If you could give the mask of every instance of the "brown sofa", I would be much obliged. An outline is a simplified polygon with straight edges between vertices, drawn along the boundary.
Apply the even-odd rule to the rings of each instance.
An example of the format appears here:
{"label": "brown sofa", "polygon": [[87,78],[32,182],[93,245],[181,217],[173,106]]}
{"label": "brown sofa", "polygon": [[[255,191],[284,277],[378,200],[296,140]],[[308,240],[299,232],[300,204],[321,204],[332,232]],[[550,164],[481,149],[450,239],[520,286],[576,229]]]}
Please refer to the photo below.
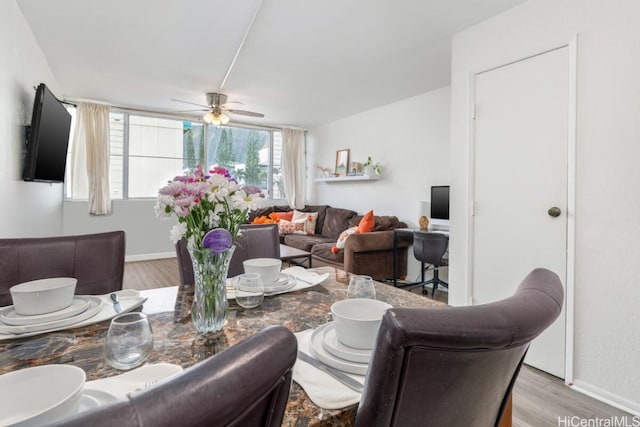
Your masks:
{"label": "brown sofa", "polygon": [[122,289],[123,283],[125,252],[125,233],[121,231],[83,235],[34,238],[0,239],[0,307],[12,304],[9,288],[22,282],[51,277],[73,277],[77,279],[76,294],[104,294]]}
{"label": "brown sofa", "polygon": [[[324,266],[333,266],[350,273],[370,275],[377,280],[391,279],[393,275],[393,242],[394,236],[393,229],[407,227],[405,223],[400,221],[394,216],[375,216],[375,223],[373,232],[352,235],[346,240],[345,247],[334,254],[330,249],[335,246],[340,234],[349,227],[357,226],[362,218],[357,212],[346,209],[336,208],[326,205],[308,205],[298,211],[318,213],[314,235],[292,234],[280,235],[281,243],[298,249],[311,252],[313,267]],[[397,252],[397,276],[403,279],[407,273],[407,264],[408,248],[411,244],[411,238],[398,233]],[[292,209],[286,205],[261,208],[251,213],[249,221],[261,216],[266,216],[273,212],[286,212]]]}

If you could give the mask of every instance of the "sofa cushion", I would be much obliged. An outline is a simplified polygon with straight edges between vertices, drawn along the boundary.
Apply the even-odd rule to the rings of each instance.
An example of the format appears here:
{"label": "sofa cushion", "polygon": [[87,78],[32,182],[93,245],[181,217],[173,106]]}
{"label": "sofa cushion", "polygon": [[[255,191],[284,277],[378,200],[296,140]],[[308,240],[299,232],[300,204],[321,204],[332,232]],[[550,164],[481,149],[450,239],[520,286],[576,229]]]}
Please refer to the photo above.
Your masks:
{"label": "sofa cushion", "polygon": [[304,230],[305,225],[304,222],[295,222],[284,220],[280,220],[278,223],[278,227],[280,235],[286,235],[291,234],[296,232],[300,232],[300,233],[305,235]]}
{"label": "sofa cushion", "polygon": [[321,243],[317,244],[312,248],[311,252],[313,256],[339,263],[344,263],[344,251],[339,251],[336,253],[331,252],[335,242],[333,243]]}
{"label": "sofa cushion", "polygon": [[333,239],[329,239],[318,234],[314,235],[289,234],[284,236],[284,244],[298,249],[310,252],[312,247],[317,244],[322,243],[330,242],[332,247],[335,242]]}
{"label": "sofa cushion", "polygon": [[307,205],[302,209],[298,209],[299,211],[306,212],[317,212],[318,216],[316,220],[316,225],[315,234],[321,234],[325,218],[327,208],[330,206],[327,205]]}
{"label": "sofa cushion", "polygon": [[335,245],[331,249],[332,253],[336,253],[340,250],[338,249],[342,249],[345,247],[346,241],[349,236],[358,232],[358,227],[351,227],[341,233]]}
{"label": "sofa cushion", "polygon": [[249,212],[248,222],[251,223],[255,218],[263,216],[268,216],[272,213],[275,212],[281,213],[285,213],[293,210],[287,205],[281,205],[277,206],[271,206],[259,208],[255,210]]}
{"label": "sofa cushion", "polygon": [[374,228],[375,224],[375,218],[373,212],[373,210],[370,210],[364,215],[357,228],[357,232],[359,233],[363,233],[372,232]]}
{"label": "sofa cushion", "polygon": [[[374,229],[371,231],[385,231],[392,230],[396,228],[406,228],[407,224],[398,220],[397,216],[374,216],[375,222]],[[349,226],[358,226],[364,215],[358,215],[350,219]]]}
{"label": "sofa cushion", "polygon": [[326,237],[337,239],[343,231],[350,227],[349,221],[358,214],[356,212],[351,210],[338,208],[328,207],[326,210],[326,214],[324,219],[324,223],[322,229],[321,234]]}
{"label": "sofa cushion", "polygon": [[292,221],[293,215],[293,210],[290,210],[286,212],[274,212],[269,215],[270,218],[277,218],[280,220]]}
{"label": "sofa cushion", "polygon": [[[293,214],[293,218],[292,220],[294,223],[301,222],[304,224],[304,228],[301,234],[305,234],[310,235],[316,234],[316,224],[319,213],[315,212],[302,212],[294,209]],[[295,232],[298,233],[298,231]]]}

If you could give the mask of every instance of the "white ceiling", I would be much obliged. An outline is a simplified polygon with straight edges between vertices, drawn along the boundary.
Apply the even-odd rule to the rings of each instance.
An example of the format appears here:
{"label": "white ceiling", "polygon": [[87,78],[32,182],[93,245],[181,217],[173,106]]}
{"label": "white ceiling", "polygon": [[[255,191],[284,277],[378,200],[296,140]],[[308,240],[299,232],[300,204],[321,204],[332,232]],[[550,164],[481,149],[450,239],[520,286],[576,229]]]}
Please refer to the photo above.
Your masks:
{"label": "white ceiling", "polygon": [[[179,0],[17,0],[63,91],[59,97],[100,101],[119,106],[169,112],[190,109],[188,105],[175,102],[172,98],[205,104],[205,92],[221,92],[245,105],[236,108],[265,113],[262,119],[231,116],[239,121],[270,125],[287,125],[308,128],[448,85],[450,78],[451,35],[525,1],[520,0]],[[246,32],[247,37],[223,87],[222,83]]]}

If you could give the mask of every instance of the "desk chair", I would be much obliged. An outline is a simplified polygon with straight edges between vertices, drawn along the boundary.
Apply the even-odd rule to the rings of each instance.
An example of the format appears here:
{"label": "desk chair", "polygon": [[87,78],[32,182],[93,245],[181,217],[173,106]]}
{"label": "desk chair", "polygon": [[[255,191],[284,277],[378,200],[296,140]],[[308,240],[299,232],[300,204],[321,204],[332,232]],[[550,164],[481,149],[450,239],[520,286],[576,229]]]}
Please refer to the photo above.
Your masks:
{"label": "desk chair", "polygon": [[[244,273],[243,262],[244,260],[256,258],[280,258],[280,250],[279,233],[277,224],[244,224],[240,227],[242,234],[236,241],[236,248],[230,261],[228,277],[233,277],[238,275]],[[194,277],[192,261],[187,249],[186,240],[183,239],[176,244],[176,251],[179,269],[181,284],[194,284]]]}
{"label": "desk chair", "polygon": [[294,335],[287,329],[281,326],[272,326],[228,349],[192,366],[163,383],[127,397],[127,399],[112,403],[58,422],[55,426],[64,427],[84,426],[101,427],[172,427],[176,426],[187,427],[206,426],[279,427],[282,422],[291,384],[293,366],[297,356],[297,342]]}
{"label": "desk chair", "polygon": [[397,426],[461,426],[476,427],[497,426],[503,414],[530,342],[551,325],[561,312],[564,294],[561,282],[556,274],[546,269],[535,269],[525,278],[511,297],[490,304],[460,307],[430,308],[393,308],[388,310],[383,317],[356,418],[356,427]]}
{"label": "desk chair", "polygon": [[[421,262],[421,281],[412,285],[410,289],[421,286],[423,288],[422,293],[426,295],[428,292],[424,285],[433,284],[432,293],[432,299],[439,285],[447,287],[447,289],[449,284],[439,279],[439,267],[448,265],[448,260],[443,258],[447,251],[449,242],[449,236],[442,233],[415,230],[413,234],[413,245],[414,257]],[[425,282],[425,271],[433,266],[433,278]]]}

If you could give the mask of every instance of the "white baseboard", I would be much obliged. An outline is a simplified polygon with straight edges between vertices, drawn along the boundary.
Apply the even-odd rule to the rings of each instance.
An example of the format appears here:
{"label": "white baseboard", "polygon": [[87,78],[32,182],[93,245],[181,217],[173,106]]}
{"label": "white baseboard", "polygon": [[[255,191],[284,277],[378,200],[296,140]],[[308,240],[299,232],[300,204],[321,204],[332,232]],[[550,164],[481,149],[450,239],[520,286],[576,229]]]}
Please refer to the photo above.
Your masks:
{"label": "white baseboard", "polygon": [[575,380],[571,388],[577,391],[622,410],[628,412],[633,415],[640,415],[640,404],[636,402],[631,401],[620,396],[609,392],[587,383],[585,383],[579,380]]}
{"label": "white baseboard", "polygon": [[125,257],[125,262],[145,261],[150,260],[158,259],[173,258],[177,257],[175,252],[166,252],[164,253],[155,253],[147,254],[133,255],[129,255]]}

